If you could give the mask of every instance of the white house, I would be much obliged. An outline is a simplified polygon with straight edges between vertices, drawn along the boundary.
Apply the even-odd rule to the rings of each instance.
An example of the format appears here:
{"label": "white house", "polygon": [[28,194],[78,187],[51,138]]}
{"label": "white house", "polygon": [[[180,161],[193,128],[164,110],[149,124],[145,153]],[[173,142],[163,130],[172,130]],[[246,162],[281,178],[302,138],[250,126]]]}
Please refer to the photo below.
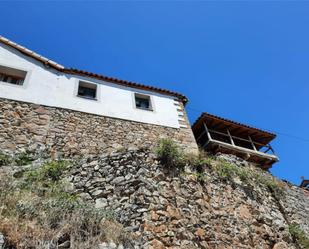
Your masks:
{"label": "white house", "polygon": [[181,103],[187,101],[186,97],[177,93],[157,88],[112,78],[78,70],[67,69],[63,66],[45,58],[0,36],[0,98],[4,98],[56,107],[58,107],[105,116],[176,128],[187,125],[178,121],[184,121],[183,112],[178,108]]}
{"label": "white house", "polygon": [[[131,131],[135,129],[133,125],[141,124],[150,125],[149,127],[143,126],[144,137],[146,142],[152,136],[158,137],[162,134],[168,135],[184,144],[189,144],[193,148],[198,149],[184,109],[187,98],[181,94],[163,89],[109,77],[75,69],[69,69],[7,39],[0,36],[0,106],[2,112],[8,109],[4,102],[11,101],[15,103],[31,103],[45,107],[56,108],[94,115],[93,117],[102,117],[102,120],[96,122],[102,123],[103,117],[120,120],[124,122],[130,122]],[[14,141],[23,141],[22,136],[26,135],[28,140],[37,139],[43,144],[47,141],[54,140],[49,146],[54,147],[59,141],[55,138],[60,134],[49,135],[55,131],[50,127],[58,127],[57,120],[52,119],[55,114],[50,114],[49,119],[51,123],[40,128],[47,130],[42,137],[37,138],[36,134],[31,131],[22,129],[26,125],[13,128],[19,132],[13,136],[8,130],[4,135],[0,133],[0,142],[8,142],[6,137],[11,136]],[[78,134],[68,134],[66,129],[67,137],[60,138],[64,141],[64,147],[68,140],[73,141]],[[1,149],[12,149],[24,147],[16,142],[12,146],[11,142]],[[102,138],[95,142],[97,147],[106,148],[107,141],[103,143]],[[131,134],[126,142],[131,143],[139,139]],[[79,143],[94,135],[88,132]],[[8,127],[1,125],[1,115],[0,118],[0,127],[4,133]],[[109,134],[110,130],[107,129],[98,134],[98,138],[104,133]],[[30,117],[17,121],[27,123]],[[35,125],[44,121],[34,121]],[[108,122],[110,129],[115,128]],[[63,117],[65,122],[69,118]],[[161,130],[155,127],[162,127]],[[139,133],[139,130],[132,133]],[[91,140],[90,144],[95,143]]]}

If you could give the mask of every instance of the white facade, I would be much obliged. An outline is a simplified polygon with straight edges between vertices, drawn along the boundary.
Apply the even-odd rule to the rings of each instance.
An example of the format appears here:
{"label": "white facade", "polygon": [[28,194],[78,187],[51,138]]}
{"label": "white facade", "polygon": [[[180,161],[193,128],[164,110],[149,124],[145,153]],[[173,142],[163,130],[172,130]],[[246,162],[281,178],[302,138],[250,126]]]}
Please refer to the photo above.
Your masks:
{"label": "white facade", "polygon": [[[149,91],[145,91],[133,88],[125,87],[112,83],[85,77],[65,74],[56,70],[47,68],[40,62],[30,57],[24,55],[18,51],[1,43],[0,44],[0,66],[4,66],[19,69],[27,72],[26,78],[23,85],[15,85],[0,81],[0,98],[4,98],[14,100],[27,102],[49,106],[69,109],[104,116],[158,125],[175,128],[180,128],[179,120],[183,119],[183,113],[179,109],[176,97],[161,94]],[[97,84],[97,100],[86,99],[77,96],[79,80]],[[139,93],[149,95],[151,100],[152,111],[135,108],[134,93]]]}

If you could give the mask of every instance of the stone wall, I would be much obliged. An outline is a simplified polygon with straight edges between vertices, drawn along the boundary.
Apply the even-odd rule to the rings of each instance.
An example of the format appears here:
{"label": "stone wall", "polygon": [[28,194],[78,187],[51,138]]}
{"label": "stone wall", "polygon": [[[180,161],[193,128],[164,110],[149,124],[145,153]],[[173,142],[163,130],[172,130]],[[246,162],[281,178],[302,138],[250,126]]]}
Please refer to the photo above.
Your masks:
{"label": "stone wall", "polygon": [[307,232],[307,233],[309,237],[309,191],[300,188],[296,186],[290,185],[287,189],[287,194],[288,198],[287,198],[283,201],[281,201],[281,204],[286,213],[290,223],[292,224],[295,223],[300,225],[301,229]]}
{"label": "stone wall", "polygon": [[189,124],[187,128],[183,128],[177,129],[123,120],[111,118],[69,110],[42,106],[9,100],[0,99],[0,150],[9,152],[30,151],[51,154],[56,157],[58,156],[95,155],[113,151],[121,150],[125,148],[139,148],[148,147],[152,148],[157,145],[159,138],[168,137],[173,139],[189,151],[197,151],[197,146]]}
{"label": "stone wall", "polygon": [[[74,166],[67,179],[73,184],[76,192],[84,199],[92,202],[99,208],[109,208],[115,211],[119,221],[125,226],[126,230],[133,232],[140,239],[136,240],[137,248],[161,249],[166,248],[181,249],[207,248],[216,249],[252,248],[265,249],[288,249],[299,248],[294,242],[289,232],[289,225],[293,221],[300,225],[309,236],[308,221],[308,207],[300,209],[308,204],[309,197],[301,194],[302,189],[286,185],[287,196],[278,201],[266,187],[256,186],[252,190],[243,182],[233,183],[219,179],[217,175],[210,171],[206,171],[207,176],[203,182],[199,181],[195,171],[188,174],[172,175],[159,163],[151,152],[142,150],[117,153],[107,156],[95,158],[90,161],[85,160]],[[251,167],[245,162],[236,162],[241,167]],[[287,203],[283,207],[282,203]]]}
{"label": "stone wall", "polygon": [[[81,198],[99,208],[112,210],[116,218],[133,237],[132,245],[124,249],[165,249],[192,249],[196,248],[213,249],[237,249],[241,248],[254,249],[305,249],[296,245],[289,231],[289,224],[299,224],[303,231],[309,236],[308,221],[308,206],[309,198],[301,188],[284,184],[285,194],[279,198],[265,186],[258,185],[252,186],[245,181],[239,179],[223,180],[216,171],[205,167],[203,180],[199,179],[198,173],[191,167],[187,167],[181,174],[173,172],[160,164],[155,156],[150,150],[130,150],[97,156],[76,158],[64,176],[68,184],[67,188]],[[39,167],[46,159],[39,159],[26,166],[0,166],[0,172],[9,172],[13,175],[20,176],[19,172],[32,167]],[[221,156],[220,157],[228,160],[239,167],[253,167],[246,162],[238,160],[234,157]],[[101,248],[112,249],[116,246],[102,246]],[[261,171],[266,177],[269,173]]]}

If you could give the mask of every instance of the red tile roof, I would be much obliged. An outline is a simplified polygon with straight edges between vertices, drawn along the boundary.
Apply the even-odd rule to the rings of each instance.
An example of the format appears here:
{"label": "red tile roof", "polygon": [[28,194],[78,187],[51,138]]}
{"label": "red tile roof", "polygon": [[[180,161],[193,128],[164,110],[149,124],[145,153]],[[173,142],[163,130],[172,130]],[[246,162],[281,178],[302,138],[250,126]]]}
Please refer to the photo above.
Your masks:
{"label": "red tile roof", "polygon": [[120,85],[139,89],[144,90],[160,93],[166,95],[177,97],[179,99],[185,104],[188,102],[188,99],[183,95],[179,93],[172,91],[156,87],[154,87],[134,82],[119,79],[102,75],[89,72],[81,70],[70,68],[66,68],[63,66],[36,53],[2,36],[0,36],[0,42],[15,49],[24,54],[37,60],[41,62],[45,65],[47,65],[61,72],[65,73],[78,75],[90,77]]}

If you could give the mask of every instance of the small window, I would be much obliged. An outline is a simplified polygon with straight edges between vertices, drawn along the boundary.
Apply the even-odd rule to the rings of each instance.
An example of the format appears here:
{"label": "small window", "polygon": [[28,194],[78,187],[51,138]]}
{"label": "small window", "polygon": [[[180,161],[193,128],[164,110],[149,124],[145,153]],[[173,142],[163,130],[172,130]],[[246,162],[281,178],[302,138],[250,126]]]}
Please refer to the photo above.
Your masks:
{"label": "small window", "polygon": [[17,85],[23,85],[24,81],[26,77],[27,72],[25,71],[20,70],[3,66],[0,65],[0,81],[3,82],[12,84]]}
{"label": "small window", "polygon": [[152,106],[150,96],[146,95],[139,94],[135,93],[135,102],[136,108],[146,110],[152,110]]}
{"label": "small window", "polygon": [[78,96],[81,97],[89,99],[96,99],[97,97],[97,86],[98,85],[85,82],[80,81],[79,83],[78,90]]}

